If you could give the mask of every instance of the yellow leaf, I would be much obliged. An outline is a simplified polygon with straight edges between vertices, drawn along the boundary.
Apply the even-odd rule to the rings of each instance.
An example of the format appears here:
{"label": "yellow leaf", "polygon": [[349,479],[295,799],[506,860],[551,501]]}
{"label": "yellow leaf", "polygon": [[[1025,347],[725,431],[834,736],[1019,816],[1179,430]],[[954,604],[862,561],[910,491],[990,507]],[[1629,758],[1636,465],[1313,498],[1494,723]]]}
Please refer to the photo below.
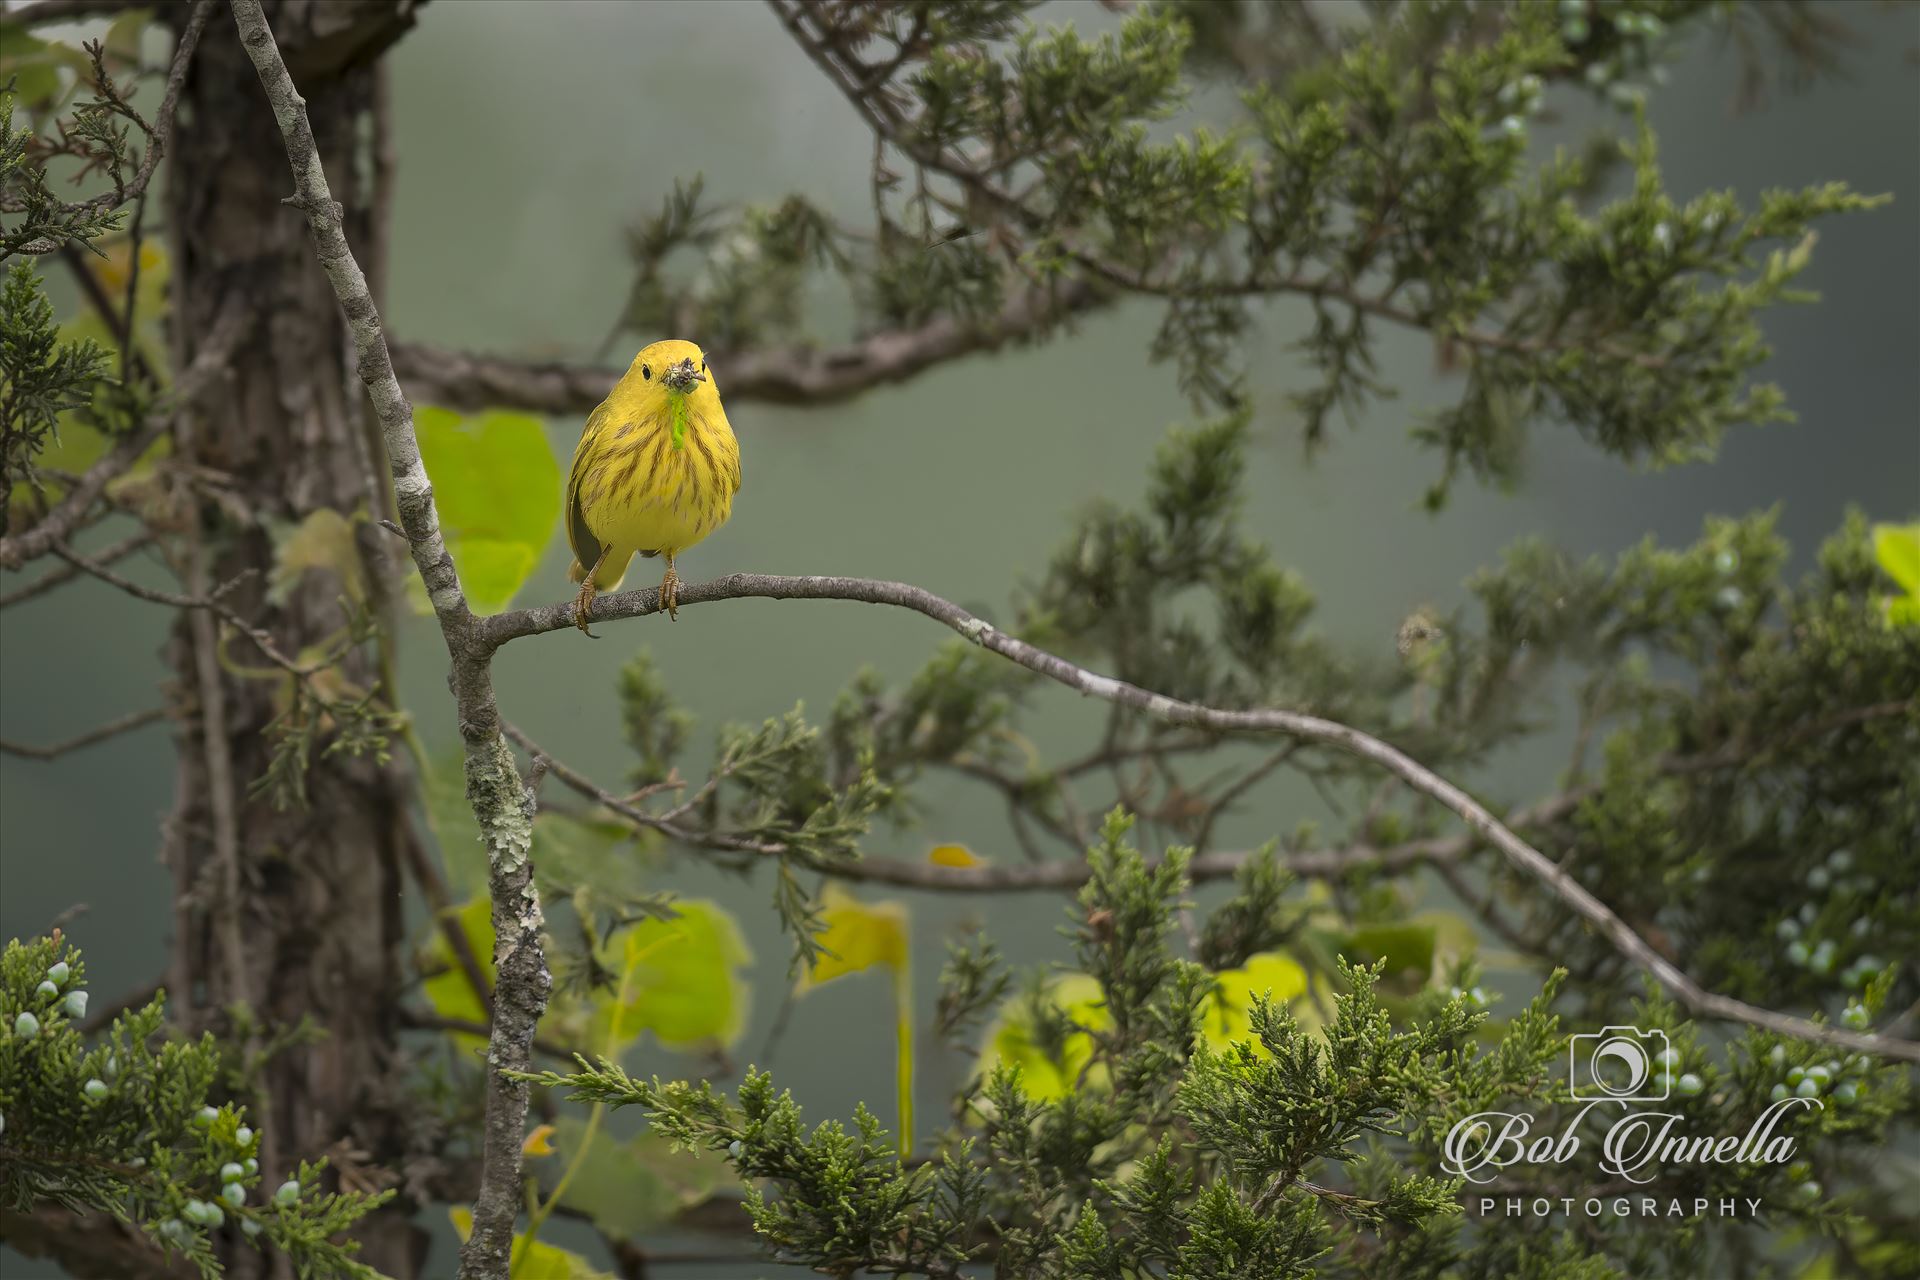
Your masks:
{"label": "yellow leaf", "polygon": [[614,1045],[613,1058],[644,1031],[650,1030],[667,1047],[731,1046],[744,1028],[750,989],[738,972],[753,959],[733,916],[709,900],[681,899],[672,904],[677,914],[671,919],[649,919],[632,926],[600,956],[600,963],[616,974],[616,990],[625,997],[596,1001],[590,1042]]}
{"label": "yellow leaf", "polygon": [[[600,1271],[581,1256],[535,1239],[529,1246],[524,1236],[517,1234],[513,1237],[512,1254],[512,1274],[516,1280],[612,1280],[608,1273]],[[460,1240],[465,1243],[472,1234],[472,1212],[465,1207],[449,1207],[449,1218]]]}
{"label": "yellow leaf", "polygon": [[928,859],[933,865],[958,868],[969,868],[983,865],[985,861],[975,855],[962,844],[942,844],[936,846],[929,852]]}
{"label": "yellow leaf", "polygon": [[523,1143],[523,1155],[531,1157],[542,1157],[554,1154],[555,1149],[549,1140],[556,1130],[552,1124],[540,1124],[530,1131]]}
{"label": "yellow leaf", "polygon": [[880,966],[900,973],[908,961],[908,913],[904,904],[894,901],[865,903],[832,884],[823,893],[822,917],[825,927],[819,940],[827,952],[802,979],[799,988],[802,993],[835,978]]}
{"label": "yellow leaf", "polygon": [[1297,1001],[1308,992],[1308,977],[1303,967],[1284,953],[1268,952],[1250,956],[1243,967],[1217,972],[1217,986],[1202,1008],[1201,1032],[1211,1046],[1219,1049],[1238,1041],[1258,1042],[1250,1023],[1255,997],[1266,994],[1277,1004],[1293,1005],[1293,1014],[1303,1027],[1317,1027],[1319,1019],[1310,1001]]}
{"label": "yellow leaf", "polygon": [[358,513],[351,519],[330,508],[318,508],[294,527],[278,533],[274,567],[270,579],[269,601],[283,604],[304,574],[311,569],[330,572],[338,581],[340,591],[357,604],[367,597],[360,554],[355,543],[354,525],[361,519]]}
{"label": "yellow leaf", "polygon": [[[1039,1041],[1034,1013],[1026,997],[1017,997],[1004,1005],[988,1036],[983,1068],[1004,1064],[1020,1068],[1022,1089],[1031,1097],[1044,1101],[1058,1100],[1090,1083],[1106,1084],[1104,1070],[1091,1071],[1087,1082],[1080,1079],[1092,1055],[1092,1040],[1085,1031],[1070,1031],[1061,1044],[1050,1048]],[[1050,982],[1041,997],[1049,1007],[1063,1011],[1078,1026],[1099,1032],[1112,1026],[1098,982],[1090,975],[1070,972]]]}

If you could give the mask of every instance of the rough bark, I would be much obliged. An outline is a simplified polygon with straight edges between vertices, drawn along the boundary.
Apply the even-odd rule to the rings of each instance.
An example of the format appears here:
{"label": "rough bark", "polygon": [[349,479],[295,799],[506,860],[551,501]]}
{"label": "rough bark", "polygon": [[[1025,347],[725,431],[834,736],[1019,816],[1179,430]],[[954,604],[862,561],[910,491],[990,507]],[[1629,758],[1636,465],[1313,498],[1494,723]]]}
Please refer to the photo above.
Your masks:
{"label": "rough bark", "polygon": [[[264,732],[282,707],[283,681],[244,674],[249,663],[223,660],[214,619],[198,612],[178,622],[166,657],[200,713],[182,722],[178,792],[166,851],[182,902],[170,973],[175,1012],[189,1025],[231,1030],[228,1006],[246,1003],[266,1027],[291,1027],[308,1017],[324,1034],[276,1053],[263,1069],[267,1181],[286,1177],[299,1154],[329,1154],[345,1179],[408,1166],[413,1128],[398,1037],[397,1003],[407,977],[401,904],[406,783],[397,769],[339,757],[313,759],[310,809],[281,812],[247,787],[266,770],[271,744]],[[194,500],[184,577],[194,591],[250,574],[226,600],[269,628],[284,652],[297,653],[340,629],[339,583],[310,572],[277,608],[265,599],[275,528],[323,507],[352,512],[369,494],[364,396],[354,375],[351,342],[298,210],[286,207],[285,152],[224,6],[207,30],[185,91],[170,163],[167,197],[173,244],[176,367],[187,367],[220,312],[239,299],[254,315],[221,385],[208,392],[175,438],[179,456],[224,474],[251,510]],[[320,68],[307,86],[315,134],[329,163],[350,187],[359,120],[371,106],[372,72],[339,53],[368,57],[409,6],[354,0],[291,0],[275,6],[275,25]],[[363,1259],[398,1280],[419,1274],[424,1239],[404,1202],[366,1224]],[[233,1254],[234,1275],[258,1273],[259,1256],[243,1248]],[[365,661],[345,673],[363,686],[377,679]]]}

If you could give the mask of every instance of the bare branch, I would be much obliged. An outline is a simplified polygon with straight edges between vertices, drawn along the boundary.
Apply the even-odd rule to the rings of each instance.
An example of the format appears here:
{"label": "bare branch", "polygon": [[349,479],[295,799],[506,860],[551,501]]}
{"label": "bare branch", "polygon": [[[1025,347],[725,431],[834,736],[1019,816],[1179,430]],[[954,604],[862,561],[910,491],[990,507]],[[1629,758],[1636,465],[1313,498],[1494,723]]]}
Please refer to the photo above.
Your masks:
{"label": "bare branch", "polygon": [[30,26],[52,23],[82,21],[90,18],[116,15],[127,10],[143,6],[136,0],[35,0],[29,3],[4,11],[5,21]]}
{"label": "bare branch", "polygon": [[[920,613],[986,649],[1084,695],[1126,707],[1171,724],[1218,731],[1279,733],[1328,745],[1379,766],[1458,816],[1476,835],[1500,851],[1514,866],[1540,883],[1695,1014],[1761,1027],[1792,1037],[1920,1063],[1920,1042],[1863,1034],[1752,1005],[1700,987],[1554,861],[1529,844],[1469,794],[1385,742],[1353,727],[1304,713],[1279,709],[1231,710],[1192,704],[1087,670],[999,630],[947,600],[910,584],[843,577],[790,577],[738,574],[678,589],[680,606],[742,598],[840,600],[897,607]],[[478,631],[494,644],[573,626],[572,603],[498,614],[479,621]],[[591,620],[606,622],[658,612],[657,587],[598,597],[590,612]]]}
{"label": "bare branch", "polygon": [[[82,574],[85,570],[68,562],[44,574],[27,585],[0,596],[0,609],[12,606],[53,590]],[[92,557],[94,563],[103,566],[112,564],[155,542],[155,537],[150,530],[143,529],[102,549]]]}
{"label": "bare branch", "polygon": [[[756,401],[802,405],[839,403],[879,385],[903,381],[940,364],[1026,340],[1064,318],[1105,305],[1113,295],[1087,282],[1066,282],[1051,290],[1031,288],[1014,295],[994,318],[975,324],[951,315],[940,316],[915,329],[881,331],[854,343],[825,348],[793,346],[714,353],[710,357],[730,402]],[[396,370],[423,401],[454,408],[508,407],[556,415],[588,413],[601,402],[625,369],[552,361],[526,361],[452,351],[423,344],[400,343],[393,349]]]}
{"label": "bare branch", "polygon": [[221,378],[244,333],[248,319],[247,309],[237,301],[239,293],[229,292],[230,303],[206,335],[194,360],[173,384],[172,407],[153,413],[139,429],[126,437],[84,473],[62,502],[35,524],[18,535],[0,538],[0,568],[17,569],[28,561],[47,555],[83,522],[110,482],[126,472],[173,424],[177,415],[187,410]]}
{"label": "bare branch", "polygon": [[125,715],[87,732],[54,744],[41,747],[0,738],[0,752],[25,758],[51,761],[63,755],[132,731],[168,717],[170,709],[166,707],[156,707]]}
{"label": "bare branch", "polygon": [[[542,917],[531,866],[532,805],[501,732],[490,667],[493,646],[480,635],[443,537],[409,404],[396,378],[376,304],[345,236],[340,207],[332,197],[305,108],[257,0],[232,0],[236,24],[282,134],[297,192],[287,201],[305,214],[319,260],[344,315],[358,354],[357,373],[367,388],[384,440],[401,526],[435,612],[451,661],[450,682],[464,748],[467,795],[489,854],[489,884],[495,940],[495,992],[489,1040],[482,1169],[471,1233],[461,1252],[461,1280],[506,1280],[521,1195],[521,1155],[530,1089],[507,1074],[529,1070],[534,1036],[552,985],[541,942]],[[412,6],[400,5],[396,12],[410,23]]]}

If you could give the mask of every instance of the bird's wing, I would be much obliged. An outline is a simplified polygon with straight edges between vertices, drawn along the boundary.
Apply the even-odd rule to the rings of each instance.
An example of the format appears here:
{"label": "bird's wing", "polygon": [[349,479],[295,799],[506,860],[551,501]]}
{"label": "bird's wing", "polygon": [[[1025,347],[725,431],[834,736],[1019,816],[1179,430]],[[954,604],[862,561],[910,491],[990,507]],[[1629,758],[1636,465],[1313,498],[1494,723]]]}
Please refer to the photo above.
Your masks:
{"label": "bird's wing", "polygon": [[591,573],[601,557],[603,549],[586,522],[582,509],[580,488],[595,450],[599,432],[609,408],[604,401],[588,418],[574,456],[567,484],[565,507],[567,535],[577,563],[586,573]]}

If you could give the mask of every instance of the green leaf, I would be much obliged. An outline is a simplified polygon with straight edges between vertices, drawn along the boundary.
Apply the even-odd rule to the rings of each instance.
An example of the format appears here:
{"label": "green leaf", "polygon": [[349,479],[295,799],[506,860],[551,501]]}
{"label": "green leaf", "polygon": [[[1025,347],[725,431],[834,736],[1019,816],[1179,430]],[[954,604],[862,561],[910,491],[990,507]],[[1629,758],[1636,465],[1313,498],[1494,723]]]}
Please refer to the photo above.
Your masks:
{"label": "green leaf", "polygon": [[[587,1215],[599,1228],[617,1237],[636,1237],[665,1223],[679,1210],[702,1199],[733,1179],[723,1160],[701,1159],[694,1153],[674,1150],[671,1140],[649,1132],[623,1142],[602,1132],[587,1147],[560,1203]],[[586,1140],[586,1124],[578,1116],[562,1116],[556,1125],[555,1146],[568,1163],[572,1161]]]}
{"label": "green leaf", "polygon": [[1872,532],[1876,559],[1882,569],[1909,593],[1920,594],[1920,524],[1901,526],[1883,523],[1874,525]]}
{"label": "green leaf", "polygon": [[[443,1017],[483,1025],[488,1024],[488,1014],[442,931],[436,930],[428,947],[427,967],[431,974],[423,982],[424,993],[434,1010]],[[488,899],[483,894],[449,911],[490,983],[494,980],[492,960],[494,936]],[[487,1039],[483,1036],[455,1031],[456,1041],[467,1048],[483,1048]]]}
{"label": "green leaf", "polygon": [[1370,964],[1379,960],[1386,960],[1385,976],[1392,977],[1404,974],[1424,983],[1431,973],[1436,949],[1436,928],[1432,925],[1407,921],[1391,924],[1362,925],[1350,930],[1340,948],[1342,954],[1357,964]]}
{"label": "green leaf", "polygon": [[651,1031],[664,1046],[686,1048],[732,1045],[744,1028],[750,990],[739,971],[751,962],[751,953],[733,916],[709,900],[676,901],[674,919],[647,919],[625,930],[600,959],[616,976],[616,993],[596,1007],[589,1035],[592,1043],[612,1046],[608,1057],[616,1057],[645,1031]]}
{"label": "green leaf", "polygon": [[416,429],[443,528],[471,608],[486,614],[506,607],[526,581],[554,533],[560,512],[560,471],[539,418],[495,411],[467,420],[452,411],[428,407],[415,412]]}

